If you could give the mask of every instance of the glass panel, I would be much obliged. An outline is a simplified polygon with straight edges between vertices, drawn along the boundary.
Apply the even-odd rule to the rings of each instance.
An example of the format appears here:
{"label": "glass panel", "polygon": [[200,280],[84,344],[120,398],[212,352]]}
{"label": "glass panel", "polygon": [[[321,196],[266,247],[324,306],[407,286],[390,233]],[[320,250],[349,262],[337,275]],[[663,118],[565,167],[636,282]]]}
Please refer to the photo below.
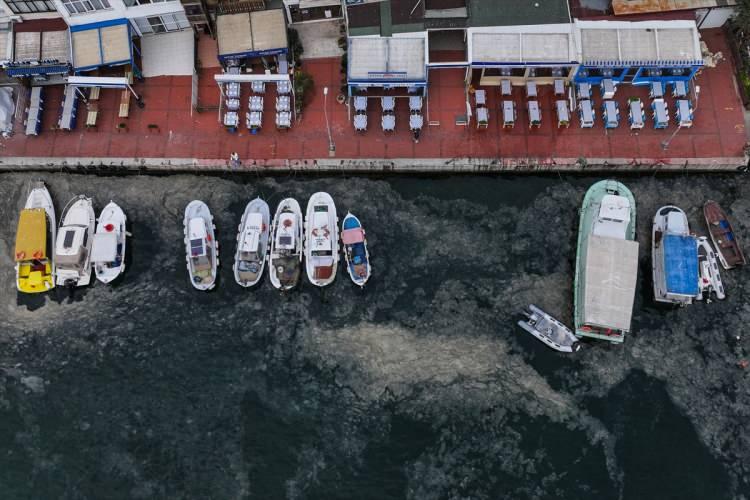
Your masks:
{"label": "glass panel", "polygon": [[46,6],[44,1],[40,0],[37,0],[33,2],[37,12],[43,12],[46,10]]}
{"label": "glass panel", "polygon": [[161,18],[158,16],[154,16],[156,17],[151,17],[147,18],[154,33],[163,33],[167,31],[163,23]]}
{"label": "glass panel", "polygon": [[73,6],[68,3],[65,3],[64,5],[69,14],[72,15],[76,13],[74,8],[73,7]]}
{"label": "glass panel", "polygon": [[14,5],[18,10],[18,12],[23,13],[27,13],[31,11],[28,5],[24,2],[18,2],[20,3]]}

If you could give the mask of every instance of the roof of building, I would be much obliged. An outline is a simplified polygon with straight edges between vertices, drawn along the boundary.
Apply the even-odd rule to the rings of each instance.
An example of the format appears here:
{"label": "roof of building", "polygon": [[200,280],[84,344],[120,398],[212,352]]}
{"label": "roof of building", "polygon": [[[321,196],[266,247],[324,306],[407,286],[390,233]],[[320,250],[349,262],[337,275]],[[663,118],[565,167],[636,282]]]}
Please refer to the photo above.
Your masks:
{"label": "roof of building", "polygon": [[[424,31],[426,27],[433,28],[451,28],[551,24],[571,22],[567,0],[541,0],[520,2],[516,0],[464,0],[465,9],[456,9],[457,2],[427,2],[427,6],[436,9],[449,8],[439,16],[430,15],[431,9],[425,10],[425,2],[417,2],[413,0],[387,0],[383,2],[367,3],[347,6],[347,16],[351,35],[356,36],[377,34],[387,36],[391,33],[403,33]],[[451,16],[449,12],[454,12],[456,16]]]}
{"label": "roof of building", "polygon": [[283,10],[279,9],[220,15],[216,19],[218,54],[220,59],[236,57],[251,57],[270,52],[282,52],[286,50],[288,45],[286,26]]}
{"label": "roof of building", "polygon": [[468,43],[471,64],[551,63],[549,62],[568,63],[577,61],[572,25],[568,24],[518,26],[487,28],[471,28]]}
{"label": "roof of building", "polygon": [[612,0],[612,7],[614,15],[627,15],[651,13],[667,12],[724,6],[732,6],[736,5],[736,0]]}
{"label": "roof of building", "polygon": [[702,64],[702,56],[697,28],[694,21],[675,20],[677,21],[647,21],[637,22],[615,21],[576,21],[575,25],[579,35],[576,40],[579,45],[578,49],[584,64],[590,63],[619,65],[623,63],[644,65],[664,63]]}
{"label": "roof of building", "polygon": [[348,62],[348,78],[350,82],[373,82],[377,81],[400,82],[426,82],[426,43],[424,37],[357,37],[349,39]]}

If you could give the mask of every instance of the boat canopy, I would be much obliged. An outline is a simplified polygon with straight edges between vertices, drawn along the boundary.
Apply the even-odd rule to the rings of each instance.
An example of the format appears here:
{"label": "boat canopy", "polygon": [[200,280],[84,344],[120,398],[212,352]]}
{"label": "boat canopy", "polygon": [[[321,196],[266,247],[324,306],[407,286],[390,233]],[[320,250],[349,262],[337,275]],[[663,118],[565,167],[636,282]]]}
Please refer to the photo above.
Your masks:
{"label": "boat canopy", "polygon": [[595,235],[625,240],[627,230],[630,220],[630,202],[626,197],[608,194],[603,197],[601,203],[597,219],[594,224],[593,232]]}
{"label": "boat canopy", "polygon": [[91,258],[92,262],[111,262],[115,261],[117,254],[117,236],[111,232],[106,233],[96,233],[94,236]]}
{"label": "boat canopy", "polygon": [[244,236],[241,243],[241,252],[249,253],[250,252],[256,252],[259,246],[261,230],[262,230],[262,215],[258,213],[252,213],[248,215],[247,224],[245,230]]}
{"label": "boat canopy", "polygon": [[204,219],[200,217],[195,217],[189,220],[189,231],[190,239],[205,238],[207,234],[206,229],[206,225]]}
{"label": "boat canopy", "polygon": [[347,229],[342,232],[342,240],[344,244],[349,245],[360,243],[364,241],[364,231],[360,228],[353,229]]}
{"label": "boat canopy", "polygon": [[46,214],[43,208],[23,209],[20,214],[16,237],[15,258],[16,262],[33,259],[42,259],[46,258],[46,247],[47,227]]}
{"label": "boat canopy", "polygon": [[664,254],[666,277],[666,286],[668,293],[691,296],[696,296],[699,292],[698,282],[699,280],[697,243],[695,237],[671,234],[667,234],[664,238]]}
{"label": "boat canopy", "polygon": [[669,233],[682,234],[686,234],[689,232],[686,223],[686,217],[684,212],[678,211],[672,211],[667,214],[666,219],[666,227]]}
{"label": "boat canopy", "polygon": [[630,330],[638,267],[638,243],[634,241],[593,235],[588,238],[585,277],[585,292],[583,322],[587,325],[624,331]]}

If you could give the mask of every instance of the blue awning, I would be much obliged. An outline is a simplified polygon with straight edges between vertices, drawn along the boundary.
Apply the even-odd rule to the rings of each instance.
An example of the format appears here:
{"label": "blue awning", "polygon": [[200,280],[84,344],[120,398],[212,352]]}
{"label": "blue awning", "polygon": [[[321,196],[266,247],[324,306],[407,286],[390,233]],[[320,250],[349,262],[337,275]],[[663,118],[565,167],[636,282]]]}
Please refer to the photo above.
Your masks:
{"label": "blue awning", "polygon": [[103,66],[114,66],[132,63],[132,53],[131,30],[128,19],[122,18],[107,21],[74,26],[70,26],[74,70],[77,72],[90,70]]}
{"label": "blue awning", "polygon": [[27,77],[43,75],[66,74],[69,72],[69,66],[66,64],[60,64],[58,65],[27,65],[7,68],[6,72],[9,77]]}

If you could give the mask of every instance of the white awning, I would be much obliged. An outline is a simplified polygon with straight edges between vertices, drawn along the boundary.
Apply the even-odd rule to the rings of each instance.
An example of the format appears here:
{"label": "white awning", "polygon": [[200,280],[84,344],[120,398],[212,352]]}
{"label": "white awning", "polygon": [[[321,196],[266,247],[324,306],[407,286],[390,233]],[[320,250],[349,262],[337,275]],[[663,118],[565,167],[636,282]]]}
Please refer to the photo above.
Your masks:
{"label": "white awning", "polygon": [[426,83],[426,76],[427,46],[424,38],[398,37],[359,37],[349,39],[348,64],[348,83],[379,84],[387,85],[391,83]]}
{"label": "white awning", "polygon": [[286,53],[288,45],[286,26],[283,10],[279,9],[264,10],[246,13],[219,15],[216,19],[218,48],[218,55],[220,60],[237,58],[256,57]]}
{"label": "white awning", "polygon": [[626,331],[630,331],[638,268],[638,243],[634,241],[595,236],[591,235],[588,239],[586,255],[584,311],[583,317],[584,323],[589,325]]}
{"label": "white awning", "polygon": [[548,25],[514,26],[491,28],[473,28],[469,30],[469,59],[471,64],[480,66],[546,63],[574,64],[577,60],[572,24],[553,24]]}
{"label": "white awning", "polygon": [[152,35],[144,35],[141,39],[141,48],[143,72],[143,76],[150,77],[166,75],[170,76],[187,75],[192,75],[194,68],[195,37],[192,29]]}

